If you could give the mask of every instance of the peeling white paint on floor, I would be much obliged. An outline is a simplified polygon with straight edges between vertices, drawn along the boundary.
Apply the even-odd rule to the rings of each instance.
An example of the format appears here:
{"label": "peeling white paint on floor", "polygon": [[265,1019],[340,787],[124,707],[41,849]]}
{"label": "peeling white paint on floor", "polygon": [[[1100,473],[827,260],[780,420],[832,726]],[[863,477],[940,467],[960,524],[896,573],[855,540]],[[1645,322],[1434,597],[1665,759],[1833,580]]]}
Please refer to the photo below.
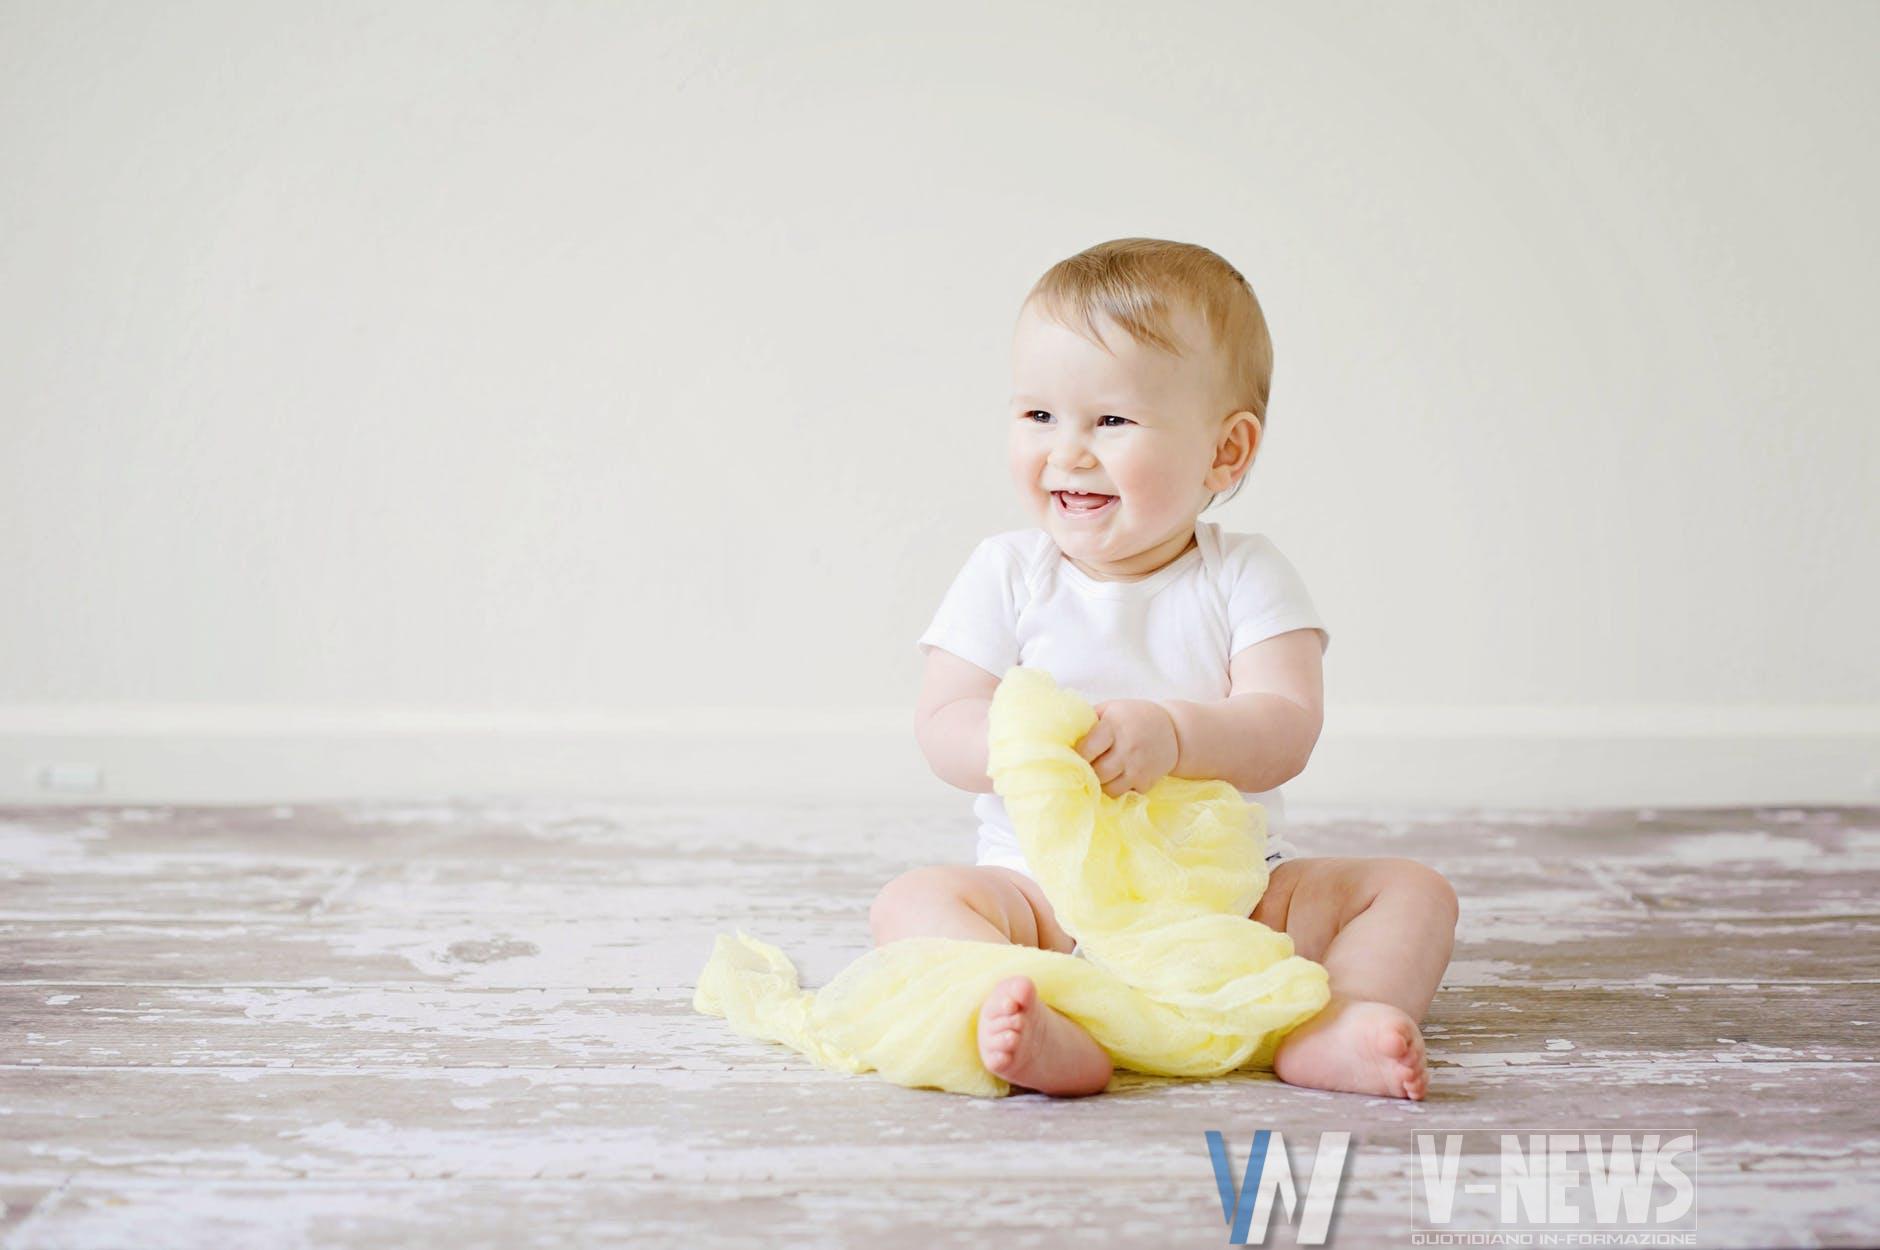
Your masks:
{"label": "peeling white paint on floor", "polygon": [[0,1017],[17,1023],[0,1056],[0,1200],[21,1217],[0,1231],[7,1246],[451,1245],[612,1240],[711,1246],[758,1229],[777,1244],[808,1244],[832,1226],[857,1244],[1000,1245],[1050,1229],[1097,1248],[1221,1235],[1202,1129],[1282,1128],[1294,1153],[1328,1127],[1359,1137],[1339,1224],[1351,1244],[1400,1244],[1415,1160],[1409,1131],[1686,1130],[1699,1134],[1705,1224],[1768,1240],[1796,1227],[1848,1243],[1876,1231],[1864,1184],[1880,1162],[1871,1025],[1880,938],[1878,813],[1816,810],[1349,814],[1288,822],[1307,853],[1413,856],[1440,868],[1463,896],[1457,947],[1424,1030],[1433,1084],[1424,1104],[1291,1088],[1263,1072],[1193,1083],[1124,1073],[1097,1099],[967,1099],[825,1072],[690,1010],[690,989],[717,932],[739,923],[788,949],[813,987],[867,948],[866,903],[898,870],[971,855],[956,813],[927,805],[787,806],[770,815],[750,805],[428,801],[394,804],[0,812]]}

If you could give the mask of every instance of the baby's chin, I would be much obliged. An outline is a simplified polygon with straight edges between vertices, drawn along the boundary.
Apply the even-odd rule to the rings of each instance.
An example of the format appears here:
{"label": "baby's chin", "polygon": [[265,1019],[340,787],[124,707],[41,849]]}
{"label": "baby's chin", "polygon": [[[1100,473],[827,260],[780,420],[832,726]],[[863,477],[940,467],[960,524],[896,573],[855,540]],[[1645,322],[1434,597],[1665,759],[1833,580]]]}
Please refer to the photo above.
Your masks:
{"label": "baby's chin", "polygon": [[1061,518],[1048,518],[1044,528],[1063,552],[1081,557],[1115,563],[1131,559],[1149,550],[1154,544],[1142,536],[1131,533],[1125,528],[1110,526],[1095,529],[1064,523]]}
{"label": "baby's chin", "polygon": [[[1065,554],[1115,565],[1137,560],[1170,542],[1174,533],[1194,534],[1199,520],[1199,510],[1177,519],[1173,527],[1159,525],[1148,527],[1135,523],[1141,519],[1130,514],[1124,501],[1119,497],[1118,503],[1111,505],[1112,516],[1099,523],[1081,523],[1056,512],[1054,502],[1045,509],[1041,526]],[[1187,545],[1194,546],[1195,538],[1189,537]]]}

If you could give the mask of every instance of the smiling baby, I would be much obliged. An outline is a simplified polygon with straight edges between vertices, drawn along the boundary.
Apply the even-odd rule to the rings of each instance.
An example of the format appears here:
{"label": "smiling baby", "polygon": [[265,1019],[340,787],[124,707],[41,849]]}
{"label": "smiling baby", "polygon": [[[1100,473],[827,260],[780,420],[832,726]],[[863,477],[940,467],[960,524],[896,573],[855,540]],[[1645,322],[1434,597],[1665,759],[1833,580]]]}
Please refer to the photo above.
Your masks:
{"label": "smiling baby", "polygon": [[[1330,638],[1296,570],[1264,535],[1227,532],[1199,514],[1242,486],[1264,438],[1274,353],[1262,309],[1245,278],[1212,250],[1187,243],[1132,237],[1099,244],[1051,266],[1022,302],[1013,339],[1013,392],[1006,419],[1011,480],[1039,527],[996,534],[978,543],[919,642],[926,661],[916,718],[916,738],[937,777],[973,794],[980,824],[975,864],[919,866],[889,881],[870,906],[874,942],[933,935],[1075,951],[1028,866],[988,774],[987,712],[1001,675],[1014,663],[1041,668],[1091,702],[1099,718],[1077,746],[1109,796],[1146,791],[1163,776],[1226,781],[1266,810],[1268,885],[1250,918],[1291,936],[1296,954],[1325,965],[1333,996],[1326,1008],[1286,1036],[1273,1061],[1278,1078],[1301,1086],[1421,1100],[1428,1086],[1421,1023],[1452,954],[1458,899],[1443,875],[1409,858],[1305,856],[1284,836],[1282,784],[1304,770],[1323,718],[1322,663]],[[1031,978],[1016,975],[996,984],[979,1009],[978,1044],[985,1067],[1018,1087],[1065,1096],[1102,1091],[1114,1071],[1109,1057],[1082,1027],[1039,1000]]]}

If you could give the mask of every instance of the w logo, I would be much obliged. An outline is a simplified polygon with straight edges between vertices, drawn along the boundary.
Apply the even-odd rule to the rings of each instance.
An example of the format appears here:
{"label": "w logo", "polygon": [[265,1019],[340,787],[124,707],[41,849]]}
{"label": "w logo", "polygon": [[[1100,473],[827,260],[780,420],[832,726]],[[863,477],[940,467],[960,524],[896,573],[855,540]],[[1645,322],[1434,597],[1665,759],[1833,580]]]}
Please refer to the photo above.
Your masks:
{"label": "w logo", "polygon": [[[1276,1196],[1285,1203],[1285,1218],[1290,1222],[1299,1206],[1291,1168],[1281,1134],[1264,1130],[1255,1132],[1238,1194],[1222,1133],[1210,1129],[1205,1133],[1231,1244],[1246,1245],[1257,1214],[1260,1245],[1264,1243]],[[1322,1133],[1296,1238],[1298,1245],[1324,1245],[1337,1194],[1350,1137],[1349,1132],[1326,1132]]]}

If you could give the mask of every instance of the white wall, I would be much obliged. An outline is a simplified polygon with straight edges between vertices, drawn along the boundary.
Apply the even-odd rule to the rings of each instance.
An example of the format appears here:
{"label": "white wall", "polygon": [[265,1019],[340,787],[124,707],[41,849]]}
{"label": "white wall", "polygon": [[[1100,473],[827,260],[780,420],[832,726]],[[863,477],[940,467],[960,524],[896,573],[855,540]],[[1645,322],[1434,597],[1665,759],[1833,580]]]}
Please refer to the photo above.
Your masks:
{"label": "white wall", "polygon": [[1269,439],[1247,488],[1208,518],[1271,535],[1302,570],[1331,626],[1328,729],[1294,802],[1695,802],[1855,800],[1880,794],[1880,438],[1875,431],[1880,7],[1869,4],[960,4],[896,13],[881,5],[481,5],[477,4],[0,4],[0,779],[0,799],[45,798],[44,765],[101,766],[104,798],[150,799],[723,787],[819,793],[858,769],[876,793],[944,795],[911,741],[917,636],[976,538],[1025,523],[1002,468],[1009,329],[1023,290],[1052,261],[1099,240],[1137,233],[1206,243],[1251,277],[1278,347]]}

